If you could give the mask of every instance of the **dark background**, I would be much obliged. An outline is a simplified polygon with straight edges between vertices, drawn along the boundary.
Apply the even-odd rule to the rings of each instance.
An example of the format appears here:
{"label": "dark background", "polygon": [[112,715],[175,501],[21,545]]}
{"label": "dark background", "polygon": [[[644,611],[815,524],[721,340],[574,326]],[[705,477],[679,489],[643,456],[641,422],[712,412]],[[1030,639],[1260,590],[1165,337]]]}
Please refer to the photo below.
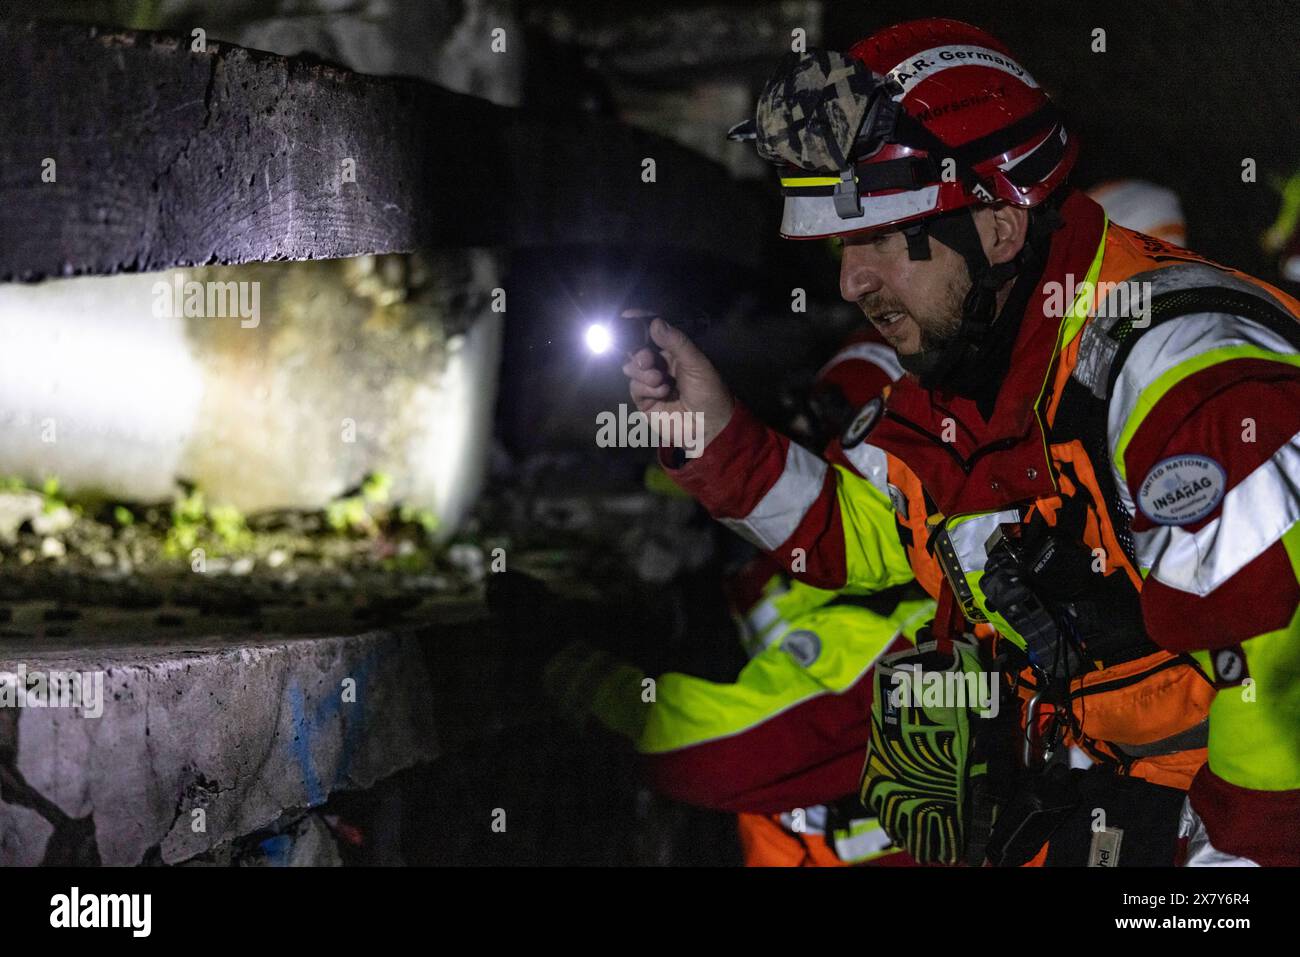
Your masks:
{"label": "dark background", "polygon": [[[846,45],[884,24],[927,16],[948,16],[985,28],[1001,39],[1035,78],[1073,118],[1082,136],[1082,151],[1073,181],[1084,187],[1108,178],[1139,177],[1165,185],[1179,194],[1187,217],[1189,245],[1218,261],[1270,279],[1274,263],[1259,249],[1258,238],[1276,216],[1278,197],[1268,183],[1270,176],[1286,176],[1300,166],[1300,7],[1285,0],[1234,2],[1217,0],[1164,0],[1124,3],[1081,3],[1005,0],[994,3],[965,0],[882,0],[871,3],[827,3],[825,22],[827,46]],[[1257,160],[1257,182],[1243,184],[1241,163],[1246,156]],[[1106,53],[1091,53],[1093,28],[1106,30]]]}

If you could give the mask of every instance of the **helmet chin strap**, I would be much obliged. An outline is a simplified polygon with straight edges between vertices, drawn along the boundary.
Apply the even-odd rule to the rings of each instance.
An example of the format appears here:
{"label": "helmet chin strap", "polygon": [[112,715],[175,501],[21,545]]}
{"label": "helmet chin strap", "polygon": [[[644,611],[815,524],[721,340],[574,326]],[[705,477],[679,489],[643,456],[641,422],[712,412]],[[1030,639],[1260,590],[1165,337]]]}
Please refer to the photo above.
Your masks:
{"label": "helmet chin strap", "polygon": [[975,224],[972,206],[925,221],[903,231],[908,239],[909,259],[930,259],[928,241],[931,236],[959,254],[965,263],[972,283],[963,302],[957,333],[937,347],[898,357],[903,369],[917,377],[921,388],[945,390],[972,397],[988,390],[990,373],[997,367],[989,362],[995,352],[1008,347],[1001,339],[1016,336],[1021,316],[997,315],[997,294],[1007,282],[1017,277],[1025,264],[1034,257],[1040,244],[1059,223],[1059,218],[1048,214],[1032,227],[1020,254],[1007,263],[990,264],[985,254]]}

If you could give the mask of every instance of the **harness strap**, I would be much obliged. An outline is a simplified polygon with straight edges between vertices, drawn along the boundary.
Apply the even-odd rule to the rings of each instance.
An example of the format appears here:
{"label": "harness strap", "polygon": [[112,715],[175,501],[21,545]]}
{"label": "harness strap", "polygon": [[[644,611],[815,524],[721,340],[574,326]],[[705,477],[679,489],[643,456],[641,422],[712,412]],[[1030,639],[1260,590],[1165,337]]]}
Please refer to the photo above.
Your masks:
{"label": "harness strap", "polygon": [[1196,725],[1162,739],[1144,744],[1128,744],[1113,742],[1106,742],[1132,759],[1171,754],[1183,751],[1203,748],[1208,746],[1209,719],[1207,718]]}
{"label": "harness strap", "polygon": [[1052,445],[1078,439],[1093,464],[1093,472],[1104,499],[1114,532],[1130,563],[1137,568],[1136,549],[1129,526],[1131,517],[1121,502],[1111,469],[1107,424],[1109,400],[1121,369],[1142,334],[1160,324],[1194,313],[1217,312],[1243,316],[1285,337],[1300,349],[1300,323],[1261,296],[1222,285],[1169,291],[1152,297],[1149,326],[1136,327],[1131,317],[1121,317],[1107,327],[1094,320],[1085,327],[1074,372],[1066,384],[1048,440]]}

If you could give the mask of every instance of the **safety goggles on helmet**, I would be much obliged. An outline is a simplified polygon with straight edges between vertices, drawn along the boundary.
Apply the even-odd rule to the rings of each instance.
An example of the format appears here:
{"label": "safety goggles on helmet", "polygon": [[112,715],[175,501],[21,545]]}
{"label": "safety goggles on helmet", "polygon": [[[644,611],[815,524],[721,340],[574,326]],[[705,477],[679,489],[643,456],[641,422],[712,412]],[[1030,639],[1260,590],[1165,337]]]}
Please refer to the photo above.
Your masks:
{"label": "safety goggles on helmet", "polygon": [[[784,204],[781,233],[785,238],[825,238],[905,223],[983,203],[1002,201],[1033,207],[1062,182],[1078,150],[1059,115],[1029,74],[1000,52],[969,43],[938,46],[881,74],[857,57],[823,50],[787,55],[762,92],[754,119],[731,128],[731,139],[755,139],[759,155],[779,166]],[[986,107],[985,125],[967,124],[976,135],[952,147],[930,128],[939,116]],[[970,67],[961,82],[942,87],[952,99],[940,110],[915,99],[917,86],[948,68]],[[997,109],[1012,84],[1017,84],[1016,112]],[[996,126],[987,121],[989,110],[996,114]]]}

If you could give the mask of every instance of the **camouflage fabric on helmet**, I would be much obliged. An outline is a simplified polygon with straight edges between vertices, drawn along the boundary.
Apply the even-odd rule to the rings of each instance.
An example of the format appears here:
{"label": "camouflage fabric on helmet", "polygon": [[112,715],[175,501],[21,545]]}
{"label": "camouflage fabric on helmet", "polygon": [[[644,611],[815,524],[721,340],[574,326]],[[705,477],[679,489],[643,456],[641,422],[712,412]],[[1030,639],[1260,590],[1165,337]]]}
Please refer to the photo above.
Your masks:
{"label": "camouflage fabric on helmet", "polygon": [[760,155],[773,162],[788,162],[808,171],[836,172],[846,168],[860,130],[882,80],[861,63],[834,51],[810,50],[805,54],[788,53],[766,85],[759,99],[756,114],[757,149]]}

